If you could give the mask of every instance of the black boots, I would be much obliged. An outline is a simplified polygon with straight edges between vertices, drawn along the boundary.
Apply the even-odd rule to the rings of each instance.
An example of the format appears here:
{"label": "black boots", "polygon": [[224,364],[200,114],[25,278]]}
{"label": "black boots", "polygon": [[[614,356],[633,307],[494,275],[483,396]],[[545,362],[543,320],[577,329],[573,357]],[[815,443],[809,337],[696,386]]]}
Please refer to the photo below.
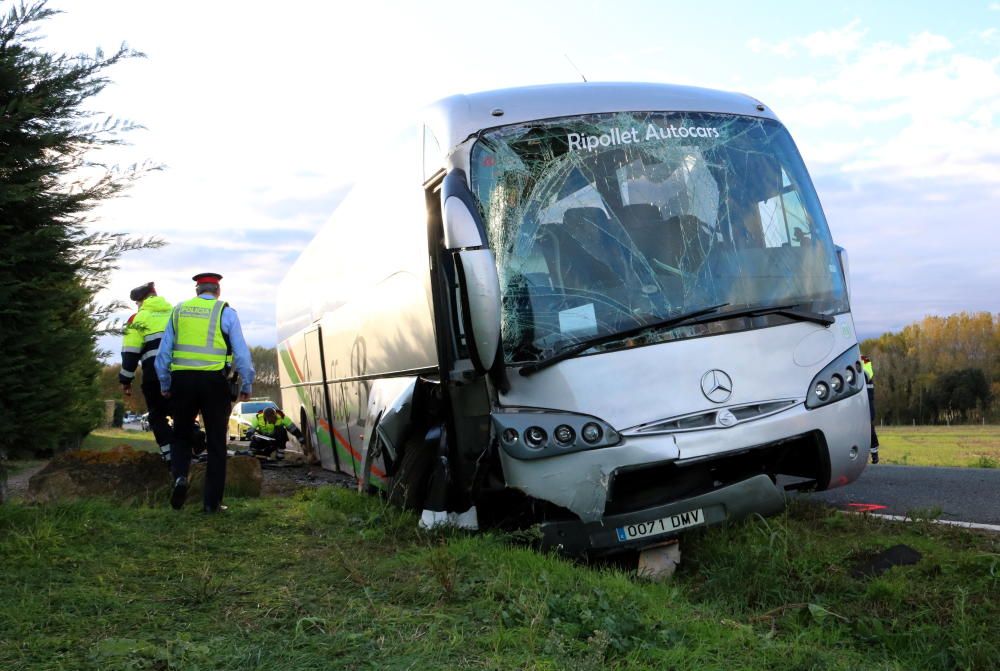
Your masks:
{"label": "black boots", "polygon": [[186,499],[188,488],[188,482],[186,477],[180,476],[175,480],[170,499],[171,507],[176,510],[180,510],[183,506]]}

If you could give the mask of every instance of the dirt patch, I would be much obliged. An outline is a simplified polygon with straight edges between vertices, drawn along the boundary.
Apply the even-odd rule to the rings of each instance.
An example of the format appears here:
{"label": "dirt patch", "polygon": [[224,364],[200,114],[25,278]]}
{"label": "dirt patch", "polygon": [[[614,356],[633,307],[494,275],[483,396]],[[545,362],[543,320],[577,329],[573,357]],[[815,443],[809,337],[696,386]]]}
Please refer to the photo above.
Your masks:
{"label": "dirt patch", "polygon": [[[345,474],[328,471],[316,466],[312,466],[301,463],[289,463],[276,466],[269,465],[263,469],[262,496],[290,496],[300,489],[328,485],[332,485],[354,489],[357,481],[354,477]],[[28,484],[31,477],[42,470],[49,462],[43,461],[8,475],[6,501],[24,500],[28,492]]]}
{"label": "dirt patch", "polygon": [[350,476],[325,470],[317,466],[312,466],[301,463],[288,463],[277,465],[269,465],[263,469],[263,479],[262,496],[288,496],[303,488],[327,485],[333,485],[352,489],[356,487],[356,479]]}
{"label": "dirt patch", "polygon": [[13,473],[8,473],[6,496],[5,501],[22,500],[28,491],[28,483],[31,477],[40,471],[47,465],[48,461],[43,461],[26,468],[20,469]]}

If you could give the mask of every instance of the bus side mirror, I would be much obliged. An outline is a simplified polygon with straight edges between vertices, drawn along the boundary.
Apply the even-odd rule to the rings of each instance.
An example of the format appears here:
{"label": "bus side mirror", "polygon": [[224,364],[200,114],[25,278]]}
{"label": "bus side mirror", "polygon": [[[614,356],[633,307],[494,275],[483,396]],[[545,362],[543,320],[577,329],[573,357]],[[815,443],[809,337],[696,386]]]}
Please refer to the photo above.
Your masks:
{"label": "bus side mirror", "polygon": [[473,365],[478,373],[485,374],[493,365],[500,342],[500,324],[501,298],[499,281],[494,254],[490,249],[461,250],[454,254],[459,282],[462,321],[467,345]]}
{"label": "bus side mirror", "polygon": [[849,260],[847,251],[843,247],[837,246],[836,250],[841,269],[845,282],[847,293],[848,302],[850,302],[851,294],[851,287],[849,269]]}
{"label": "bus side mirror", "polygon": [[487,244],[483,224],[478,214],[474,197],[467,184],[465,173],[460,169],[454,169],[446,175],[442,185],[441,197],[443,216],[444,245],[446,249],[478,248]]}

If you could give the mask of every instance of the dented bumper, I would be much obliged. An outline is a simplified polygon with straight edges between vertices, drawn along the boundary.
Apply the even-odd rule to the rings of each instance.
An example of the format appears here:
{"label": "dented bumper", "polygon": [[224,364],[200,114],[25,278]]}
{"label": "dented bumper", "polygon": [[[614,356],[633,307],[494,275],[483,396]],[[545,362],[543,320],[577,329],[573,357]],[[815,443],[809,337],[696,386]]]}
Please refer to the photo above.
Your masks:
{"label": "dented bumper", "polygon": [[617,529],[699,510],[704,514],[704,527],[739,520],[752,514],[771,515],[781,511],[785,504],[784,493],[765,475],[758,475],[743,481],[708,493],[626,514],[607,516],[601,520],[592,522],[572,521],[547,522],[540,525],[543,547],[571,555],[602,554],[643,547],[677,535],[681,531],[665,533],[627,541],[621,541]]}

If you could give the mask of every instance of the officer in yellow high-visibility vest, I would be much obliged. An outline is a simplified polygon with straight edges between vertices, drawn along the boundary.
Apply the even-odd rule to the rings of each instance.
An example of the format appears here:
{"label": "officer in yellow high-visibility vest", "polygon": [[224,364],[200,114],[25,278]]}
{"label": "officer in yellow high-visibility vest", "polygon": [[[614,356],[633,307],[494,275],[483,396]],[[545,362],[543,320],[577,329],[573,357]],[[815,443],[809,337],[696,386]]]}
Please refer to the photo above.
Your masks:
{"label": "officer in yellow high-visibility vest", "polygon": [[131,387],[140,363],[142,372],[141,389],[147,405],[149,423],[164,460],[168,462],[172,433],[167,417],[169,413],[167,400],[163,398],[154,363],[165,327],[170,318],[172,307],[165,299],[157,295],[153,281],[131,290],[130,297],[137,304],[139,311],[129,321],[124,330],[119,378],[125,397],[131,396]]}
{"label": "officer in yellow high-visibility vest", "polygon": [[879,463],[879,443],[875,428],[875,396],[874,373],[873,366],[868,356],[862,355],[861,358],[866,384],[870,410],[871,434],[871,446],[870,451],[871,461],[874,465]]}
{"label": "officer in yellow high-visibility vest", "polygon": [[249,450],[254,455],[269,458],[273,452],[277,460],[283,460],[289,433],[301,442],[305,441],[301,431],[282,410],[273,407],[269,407],[257,413],[247,434],[250,443]]}
{"label": "officer in yellow high-visibility vest", "polygon": [[250,397],[255,374],[237,314],[227,303],[219,300],[221,275],[214,273],[201,273],[192,277],[196,284],[196,297],[176,305],[166,326],[155,363],[163,395],[170,399],[174,424],[174,438],[171,448],[171,460],[174,483],[170,501],[173,508],[180,510],[187,496],[193,426],[198,412],[202,414],[206,439],[207,463],[203,502],[205,512],[213,513],[223,509],[222,500],[225,483],[227,426],[232,400],[227,379],[229,358],[243,381],[239,398],[244,401]]}

